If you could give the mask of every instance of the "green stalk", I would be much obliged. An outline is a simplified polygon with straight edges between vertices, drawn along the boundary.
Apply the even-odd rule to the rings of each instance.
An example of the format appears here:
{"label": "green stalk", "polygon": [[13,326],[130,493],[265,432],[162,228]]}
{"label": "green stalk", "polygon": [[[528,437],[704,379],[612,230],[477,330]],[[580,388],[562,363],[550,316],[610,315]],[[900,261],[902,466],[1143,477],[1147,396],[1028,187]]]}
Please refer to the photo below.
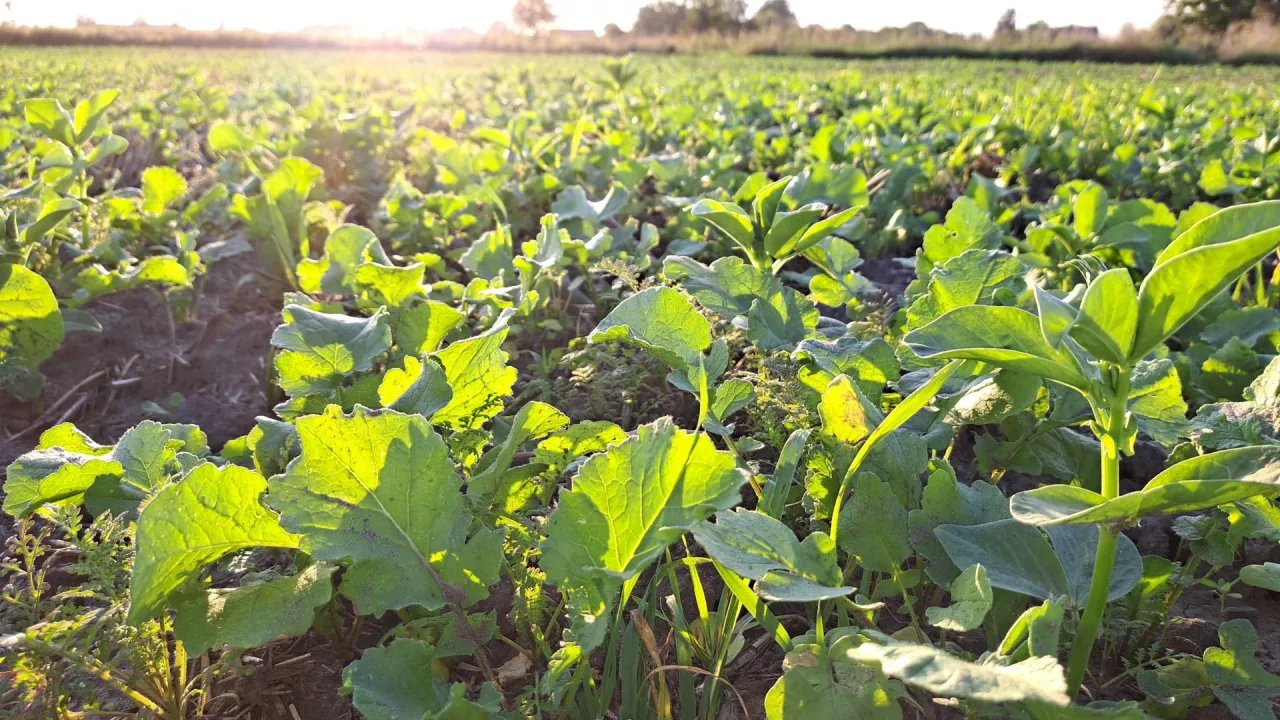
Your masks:
{"label": "green stalk", "polygon": [[[1117,544],[1118,527],[1099,526],[1099,538],[1089,597],[1074,640],[1068,662],[1067,676],[1069,696],[1075,696],[1080,689],[1105,612]],[[1130,370],[1126,368],[1115,368],[1118,376],[1107,414],[1105,432],[1102,438],[1101,467],[1102,494],[1107,500],[1119,497],[1119,466],[1121,449],[1125,442],[1127,406],[1130,387]]]}

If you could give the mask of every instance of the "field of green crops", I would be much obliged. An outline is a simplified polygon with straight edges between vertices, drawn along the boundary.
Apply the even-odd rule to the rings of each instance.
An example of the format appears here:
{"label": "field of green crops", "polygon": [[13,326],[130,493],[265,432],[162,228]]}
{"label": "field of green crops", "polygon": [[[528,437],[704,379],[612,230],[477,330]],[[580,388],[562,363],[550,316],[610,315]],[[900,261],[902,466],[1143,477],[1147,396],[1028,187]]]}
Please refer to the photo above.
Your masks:
{"label": "field of green crops", "polygon": [[837,62],[777,58],[520,56],[4,49],[0,59],[0,459],[5,466],[0,561],[0,718],[530,718],[850,720],[1275,718],[1280,688],[1280,202],[1280,70],[919,61]]}

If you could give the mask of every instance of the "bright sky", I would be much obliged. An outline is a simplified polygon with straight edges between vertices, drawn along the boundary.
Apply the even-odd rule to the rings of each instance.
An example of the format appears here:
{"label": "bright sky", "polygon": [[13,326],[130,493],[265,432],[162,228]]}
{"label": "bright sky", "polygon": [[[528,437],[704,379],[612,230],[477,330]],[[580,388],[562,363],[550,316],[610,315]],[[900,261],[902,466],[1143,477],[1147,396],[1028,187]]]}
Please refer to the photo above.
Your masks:
{"label": "bright sky", "polygon": [[[28,25],[71,25],[82,15],[105,24],[128,24],[141,17],[153,24],[180,24],[188,27],[210,29],[223,25],[230,29],[249,27],[266,31],[294,30],[316,25],[347,25],[374,32],[408,29],[435,30],[464,27],[482,32],[495,22],[510,22],[511,0],[244,0],[55,0],[12,0],[12,19],[0,8],[0,18]],[[1160,15],[1165,0],[904,0],[790,0],[801,24],[817,23],[834,28],[846,23],[863,30],[903,25],[919,20],[933,27],[956,32],[989,34],[1005,9],[1015,8],[1019,27],[1041,20],[1053,25],[1097,25],[1104,34],[1115,34],[1126,23],[1147,27]],[[550,0],[560,27],[601,30],[608,22],[629,29],[645,0]],[[754,11],[764,0],[748,0],[749,11]]]}

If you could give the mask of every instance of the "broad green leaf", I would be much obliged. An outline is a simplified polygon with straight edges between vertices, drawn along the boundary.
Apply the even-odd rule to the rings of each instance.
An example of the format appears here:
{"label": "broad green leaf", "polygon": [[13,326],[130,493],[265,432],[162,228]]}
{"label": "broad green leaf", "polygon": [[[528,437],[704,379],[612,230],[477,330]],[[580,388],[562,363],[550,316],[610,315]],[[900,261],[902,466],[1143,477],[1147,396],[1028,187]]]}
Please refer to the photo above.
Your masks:
{"label": "broad green leaf", "polygon": [[427,300],[410,307],[398,307],[392,318],[392,330],[396,345],[405,353],[415,355],[437,351],[447,335],[465,321],[467,315],[447,304],[432,300]]}
{"label": "broad green leaf", "polygon": [[1143,706],[1133,701],[1095,701],[1083,706],[1057,706],[1034,701],[1027,703],[1027,708],[1034,720],[1148,720],[1149,716],[1143,711]]}
{"label": "broad green leaf", "polygon": [[51,231],[83,206],[77,199],[64,197],[48,201],[43,204],[35,220],[21,228],[21,239],[24,244],[34,244],[39,242]]}
{"label": "broad green leaf", "polygon": [[551,212],[560,220],[565,221],[578,219],[597,225],[615,215],[626,203],[630,195],[625,188],[619,185],[612,185],[607,195],[598,202],[591,202],[587,197],[585,190],[579,185],[573,185],[565,188],[559,193],[551,206]]}
{"label": "broad green leaf", "polygon": [[239,127],[228,122],[220,122],[213,125],[208,131],[208,142],[211,149],[216,152],[225,153],[248,153],[258,145],[257,141],[252,138]]}
{"label": "broad green leaf", "polygon": [[984,425],[998,422],[1006,417],[1026,410],[1034,404],[1043,385],[1038,377],[1025,373],[1000,370],[978,378],[964,390],[958,399],[947,409],[944,422],[958,428],[965,425]]}
{"label": "broad green leaf", "polygon": [[68,147],[77,147],[78,143],[75,135],[73,119],[58,100],[50,98],[33,98],[22,101],[26,120],[29,125],[49,139],[60,142]]}
{"label": "broad green leaf", "polygon": [[354,276],[354,286],[359,296],[358,306],[362,308],[376,308],[383,306],[394,308],[408,307],[411,300],[415,298],[425,298],[427,290],[423,283],[427,265],[420,263],[414,263],[404,267],[368,262],[357,267]]}
{"label": "broad green leaf", "polygon": [[310,629],[317,607],[328,602],[332,594],[332,574],[338,569],[336,565],[317,562],[294,575],[230,589],[210,589],[179,596],[175,602],[174,634],[191,656],[198,656],[208,650],[225,646],[239,649],[260,647],[280,636],[300,636]]}
{"label": "broad green leaf", "polygon": [[900,567],[912,554],[908,531],[907,512],[890,486],[873,473],[863,472],[853,478],[850,499],[843,505],[839,526],[840,534],[837,539],[841,548],[858,558],[860,565],[873,571],[897,574]]}
{"label": "broad green leaf", "polygon": [[482,456],[473,469],[473,474],[467,486],[467,496],[481,508],[488,508],[500,490],[505,476],[510,468],[516,453],[525,442],[542,438],[567,426],[570,422],[567,416],[552,406],[536,401],[532,401],[522,406],[513,419],[506,438],[502,443]]}
{"label": "broad green leaf", "polygon": [[287,393],[295,396],[337,390],[349,375],[371,369],[375,359],[391,346],[391,333],[385,321],[385,311],[379,311],[369,318],[359,318],[319,312],[296,305],[288,305],[283,310],[285,324],[277,327],[271,338],[271,345],[282,350],[275,358],[280,384]]}
{"label": "broad green leaf", "polygon": [[777,278],[753,267],[740,257],[734,256],[721,257],[708,266],[686,257],[668,255],[664,260],[663,273],[666,278],[679,282],[681,288],[694,297],[703,305],[723,315],[730,317],[747,314],[756,298],[771,298],[782,291],[783,286]]}
{"label": "broad green leaf", "polygon": [[378,387],[378,394],[381,405],[406,414],[416,414],[431,418],[435,413],[449,404],[453,394],[443,367],[433,359],[424,360],[406,355],[403,368],[392,368],[387,371]]}
{"label": "broad green leaf", "polygon": [[849,658],[878,667],[887,675],[938,696],[964,698],[988,702],[1024,702],[1033,700],[1058,705],[1069,705],[1065,675],[1055,657],[1035,657],[1009,665],[971,663],[949,654],[937,647],[899,641],[872,631],[866,631],[872,639],[846,651]]}
{"label": "broad green leaf", "polygon": [[866,397],[857,386],[845,375],[840,375],[831,381],[823,393],[818,406],[818,414],[822,422],[823,433],[844,444],[855,445],[870,436],[873,430],[880,424],[884,417],[879,408]]}
{"label": "broad green leaf", "polygon": [[737,205],[704,198],[690,208],[689,212],[694,217],[703,219],[721,232],[727,237],[748,252],[752,252],[755,238],[751,216]]}
{"label": "broad green leaf", "polygon": [[1000,247],[1000,230],[971,198],[962,197],[957,199],[948,212],[944,224],[931,227],[925,234],[922,253],[933,264],[942,264],[970,250],[994,250]]}
{"label": "broad green leaf", "polygon": [[21,375],[33,371],[53,354],[64,338],[64,325],[55,296],[47,281],[36,273],[20,265],[0,264],[0,386],[12,375]]}
{"label": "broad green leaf", "polygon": [[800,375],[802,383],[818,392],[822,392],[837,375],[846,375],[872,403],[879,403],[885,386],[900,375],[900,365],[890,345],[881,338],[863,341],[849,335],[844,335],[834,341],[807,339],[799,343],[792,355],[793,360],[810,363],[812,368],[801,368]]}
{"label": "broad green leaf", "polygon": [[572,491],[561,493],[558,507],[553,511],[548,525],[541,566],[550,581],[561,586],[596,586],[604,597],[608,588],[637,574],[657,557],[665,547],[715,512],[736,505],[740,486],[748,480],[745,471],[738,469],[731,453],[717,450],[708,436],[680,431],[668,417],[640,427],[636,436],[586,460],[572,482]]}
{"label": "broad green leaf", "polygon": [[592,343],[608,340],[621,340],[636,344],[677,371],[697,366],[699,356],[711,346],[711,325],[682,294],[671,288],[659,287],[643,290],[628,297],[610,312],[588,336],[588,341]]}
{"label": "broad green leaf", "polygon": [[[765,249],[771,257],[781,258],[804,251],[807,247],[803,246],[801,238],[809,227],[819,220],[826,210],[826,206],[819,203],[812,203],[793,210],[776,213],[771,224],[767,229],[764,240]],[[815,237],[810,244],[816,243],[822,237]]]}
{"label": "broad green leaf", "polygon": [[343,691],[352,695],[352,704],[367,720],[480,720],[499,717],[502,696],[488,683],[482,687],[478,701],[471,701],[466,696],[467,686],[462,683],[449,684],[433,676],[431,663],[436,657],[435,649],[425,641],[401,637],[393,640],[388,646],[366,649],[361,658],[343,669]]}
{"label": "broad green leaf", "polygon": [[460,265],[482,278],[493,279],[501,274],[509,281],[513,280],[515,275],[512,245],[507,229],[502,225],[498,225],[495,230],[486,232],[473,242],[459,260]]}
{"label": "broad green leaf", "polygon": [[849,222],[859,213],[863,210],[863,206],[854,206],[833,214],[826,218],[813,224],[808,228],[790,251],[797,253],[803,253],[813,248]]}
{"label": "broad green leaf", "polygon": [[[963,567],[981,563],[986,570],[992,586],[1042,599],[1067,597],[1073,607],[1082,608],[1087,600],[1098,536],[1096,528],[1080,528],[1078,532],[1051,533],[1049,538],[1034,527],[1009,519],[972,526],[944,525],[935,529],[935,534],[956,566]],[[1132,542],[1122,536],[1118,541],[1108,598],[1114,600],[1127,594],[1142,577],[1141,558]]]}
{"label": "broad green leaf", "polygon": [[1280,246],[1280,200],[1226,208],[1197,223],[1176,239],[1161,253],[1155,267],[1143,282],[1139,291],[1139,309],[1138,324],[1129,360],[1135,362],[1144,357],[1194,316],[1243,273]]}
{"label": "broad green leaf", "polygon": [[790,720],[795,717],[812,720],[901,720],[903,715],[896,696],[882,673],[870,666],[851,661],[847,655],[848,648],[861,640],[850,628],[837,628],[827,633],[827,646],[820,645],[810,636],[801,637],[783,661],[783,674],[770,689],[764,700],[765,717],[769,720]]}
{"label": "broad green leaf", "polygon": [[1221,451],[1188,459],[1169,467],[1154,478],[1140,491],[1128,493],[1109,500],[1097,493],[1083,488],[1063,485],[1046,486],[1018,493],[1011,498],[1010,508],[1015,518],[1025,523],[1043,526],[1072,524],[1131,525],[1150,515],[1193,512],[1252,497],[1280,495],[1280,446],[1254,446]]}
{"label": "broad green leaf", "polygon": [[1218,348],[1201,364],[1196,386],[1211,398],[1219,400],[1236,400],[1241,398],[1244,390],[1256,376],[1262,367],[1262,362],[1257,353],[1237,338],[1232,337],[1225,344]]}
{"label": "broad green leaf", "polygon": [[767,298],[758,298],[754,300],[747,314],[747,337],[755,345],[763,350],[773,350],[777,349],[792,350],[810,334],[816,326],[820,313],[810,299],[792,289],[784,287],[780,292]]}
{"label": "broad green leaf", "polygon": [[1157,442],[1170,447],[1177,443],[1178,439],[1187,435],[1189,428],[1186,418],[1187,406],[1182,394],[1181,380],[1173,362],[1167,359],[1150,361],[1139,361],[1132,371],[1128,408],[1135,415],[1140,429]]}
{"label": "broad green leaf", "polygon": [[586,421],[568,427],[553,433],[538,444],[534,454],[534,462],[546,465],[550,471],[558,473],[566,469],[572,462],[581,457],[602,451],[627,439],[627,434],[615,424],[607,421]]}
{"label": "broad green leaf", "polygon": [[159,491],[138,516],[135,544],[136,549],[130,591],[129,623],[136,625],[165,611],[170,596],[198,577],[205,566],[234,551],[259,547],[298,548],[298,538],[282,529],[275,516],[261,504],[259,499],[268,484],[259,474],[236,466],[217,467],[206,462],[193,470],[182,480]]}
{"label": "broad green leaf", "polygon": [[[788,186],[793,179],[792,177],[783,177],[762,186],[752,199],[752,213],[757,227],[764,229],[768,229],[774,224],[778,209]],[[748,189],[746,185],[737,192],[741,194]]]}
{"label": "broad green leaf", "polygon": [[1008,518],[1008,502],[999,489],[980,480],[968,485],[958,482],[954,472],[949,466],[944,465],[931,474],[923,491],[920,508],[911,510],[907,516],[911,544],[918,554],[927,560],[926,572],[938,585],[948,585],[960,572],[933,531],[941,525],[978,525]]}
{"label": "broad green leaf", "polygon": [[1214,694],[1241,720],[1261,720],[1275,716],[1270,698],[1280,694],[1280,677],[1269,673],[1255,658],[1258,642],[1257,632],[1247,619],[1234,619],[1220,625],[1218,631],[1221,648],[1208,648],[1203,655],[1206,672],[1214,683]]}
{"label": "broad green leaf", "polygon": [[820,532],[811,533],[803,542],[798,541],[792,531],[782,522],[759,512],[739,509],[717,513],[716,523],[704,522],[694,526],[693,533],[708,555],[727,568],[744,577],[758,581],[755,590],[763,599],[790,602],[811,602],[853,594],[855,588],[841,586],[840,572],[835,562],[834,545],[828,535]]}
{"label": "broad green leaf", "polygon": [[1085,238],[1098,234],[1106,223],[1109,200],[1106,190],[1100,185],[1090,182],[1076,198],[1073,208],[1073,225],[1078,236]]}
{"label": "broad green leaf", "polygon": [[83,143],[90,139],[96,132],[103,114],[117,99],[121,92],[118,88],[103,89],[77,104],[74,111],[73,126],[77,143]]}
{"label": "broad green leaf", "polygon": [[446,378],[453,394],[449,403],[432,416],[432,422],[456,430],[477,428],[502,410],[504,398],[510,395],[518,374],[516,369],[507,365],[508,353],[500,349],[510,330],[506,323],[509,315],[504,314],[489,330],[471,338],[454,342],[432,356],[444,369]]}
{"label": "broad green leaf", "polygon": [[156,422],[144,421],[121,436],[116,446],[98,446],[68,423],[57,426],[43,433],[36,449],[21,456],[8,467],[5,485],[5,511],[17,518],[32,513],[47,503],[66,501],[85,504],[93,515],[108,510],[123,515],[130,515],[142,500],[167,479],[173,468],[176,453],[170,430]]}
{"label": "broad green leaf", "polygon": [[1096,357],[1118,364],[1125,364],[1137,326],[1138,299],[1127,269],[1118,268],[1101,274],[1089,285],[1081,302],[1080,310],[1070,331],[1071,337]]}
{"label": "broad green leaf", "polygon": [[456,596],[466,605],[486,597],[488,585],[495,583],[502,555],[500,536],[483,530],[467,541],[466,533],[470,520],[461,491],[462,479],[456,474],[445,443],[422,416],[358,408],[348,417],[333,405],[321,415],[305,416],[297,420],[302,452],[283,475],[270,480],[269,502],[281,512],[280,525],[299,536],[299,547],[317,560],[350,561],[340,591],[352,600],[360,614],[376,614],[413,605],[436,609]]}
{"label": "broad green leaf", "polygon": [[964,306],[952,310],[925,326],[907,334],[904,339],[906,346],[922,358],[971,359],[1036,375],[1077,388],[1087,388],[1087,381],[1076,369],[1068,365],[1065,354],[1051,347],[1043,338],[1037,317],[1023,310],[1012,307]]}
{"label": "broad green leaf", "polygon": [[1248,585],[1280,593],[1280,563],[1265,562],[1260,564],[1247,565],[1240,570],[1239,577],[1241,581]]}
{"label": "broad green leaf", "polygon": [[1190,435],[1198,447],[1208,450],[1222,450],[1258,444],[1280,444],[1280,357],[1272,360],[1260,375],[1243,391],[1244,401],[1203,405],[1190,423]]}
{"label": "broad green leaf", "polygon": [[157,216],[163,214],[166,209],[186,195],[188,188],[186,179],[174,169],[166,166],[150,167],[142,173],[142,185],[143,201],[140,209],[148,214]]}
{"label": "broad green leaf", "polygon": [[980,563],[968,567],[952,582],[949,589],[951,604],[946,607],[935,606],[926,608],[926,616],[930,624],[943,629],[958,632],[966,632],[980,627],[994,601],[993,591],[985,569]]}
{"label": "broad green leaf", "polygon": [[930,270],[927,276],[927,291],[915,299],[906,310],[907,329],[912,330],[923,326],[954,308],[970,305],[1008,304],[997,300],[1006,297],[1017,297],[1025,287],[1024,277],[1027,269],[1018,258],[1006,252],[974,249],[963,253]]}

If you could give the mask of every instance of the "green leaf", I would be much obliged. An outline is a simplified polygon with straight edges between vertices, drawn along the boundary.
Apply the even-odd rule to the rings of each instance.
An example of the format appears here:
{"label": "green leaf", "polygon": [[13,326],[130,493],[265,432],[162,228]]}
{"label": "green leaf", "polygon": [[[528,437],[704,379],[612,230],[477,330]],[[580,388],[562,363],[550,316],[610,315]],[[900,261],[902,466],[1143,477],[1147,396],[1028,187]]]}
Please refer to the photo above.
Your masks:
{"label": "green leaf", "polygon": [[142,211],[151,215],[161,215],[170,206],[185,196],[188,189],[187,180],[176,170],[166,166],[159,166],[146,169],[142,174],[142,185],[143,201],[141,207]]}
{"label": "green leaf", "polygon": [[1221,648],[1208,648],[1204,653],[1205,669],[1214,683],[1213,693],[1241,720],[1260,720],[1275,716],[1270,698],[1280,694],[1280,676],[1272,675],[1255,660],[1258,641],[1257,633],[1248,620],[1236,619],[1223,623],[1218,630]]}
{"label": "green leaf", "polygon": [[1009,665],[971,663],[953,656],[933,646],[898,641],[873,631],[866,631],[872,639],[848,650],[847,655],[852,659],[878,667],[887,675],[938,696],[964,698],[988,702],[1015,702],[1038,701],[1056,705],[1069,705],[1066,681],[1063,670],[1054,657],[1035,657]]}
{"label": "green leaf", "polygon": [[960,571],[935,535],[935,529],[942,525],[978,525],[1008,518],[1008,502],[999,489],[980,480],[970,485],[959,483],[951,467],[944,465],[931,474],[923,492],[920,508],[911,510],[908,515],[909,534],[912,545],[918,554],[927,560],[926,572],[938,585],[947,585],[959,575]]}
{"label": "green leaf", "polygon": [[1047,600],[1040,605],[1029,608],[1020,615],[1007,632],[998,649],[999,653],[1004,656],[1057,656],[1061,631],[1063,624],[1065,607],[1061,600]]}
{"label": "green leaf", "polygon": [[79,146],[74,131],[74,124],[70,115],[56,99],[48,98],[35,98],[22,101],[26,120],[29,125],[49,139],[60,142],[70,148]]}
{"label": "green leaf", "polygon": [[495,230],[486,232],[473,242],[459,260],[461,265],[483,279],[494,279],[501,274],[509,281],[515,278],[515,269],[513,259],[512,244],[505,227],[499,224]]}
{"label": "green leaf", "polygon": [[418,355],[437,351],[447,335],[465,321],[466,315],[448,304],[432,300],[428,300],[409,307],[402,306],[397,308],[392,319],[393,336],[398,347],[407,354]]}
{"label": "green leaf", "polygon": [[1024,373],[999,370],[994,373],[980,377],[968,386],[946,412],[944,422],[956,428],[966,425],[984,425],[998,422],[1006,417],[1019,413],[1031,407],[1036,401],[1043,384],[1038,377]]}
{"label": "green leaf", "polygon": [[826,388],[819,403],[818,412],[822,422],[823,433],[844,444],[855,445],[870,436],[873,430],[882,422],[884,417],[879,408],[864,396],[858,387],[846,375],[838,375]]}
{"label": "green leaf", "polygon": [[413,605],[437,610],[450,600],[463,607],[486,596],[488,586],[496,582],[502,556],[500,536],[483,530],[467,541],[466,533],[470,520],[461,491],[462,479],[456,474],[445,443],[422,416],[358,408],[348,417],[333,405],[321,415],[304,416],[296,421],[303,451],[283,475],[270,480],[269,502],[281,512],[280,525],[300,536],[299,547],[317,560],[350,561],[340,591],[352,600],[360,614],[376,614]]}
{"label": "green leaf", "polygon": [[859,473],[853,480],[851,497],[841,510],[839,544],[847,553],[857,557],[861,565],[873,571],[897,574],[901,566],[912,554],[908,531],[907,512],[890,486],[873,473]]}
{"label": "green leaf", "polygon": [[47,503],[66,501],[85,504],[93,515],[107,510],[129,516],[145,498],[168,478],[176,453],[170,430],[155,421],[145,421],[123,434],[115,447],[98,446],[68,423],[57,426],[43,433],[36,449],[18,458],[7,469],[5,511],[16,517],[28,515]]}
{"label": "green leaf", "polygon": [[763,350],[773,350],[777,349],[792,350],[812,332],[818,321],[819,313],[812,301],[794,290],[784,287],[780,292],[767,298],[757,298],[752,304],[747,314],[747,337],[755,345]]}
{"label": "green leaf", "polygon": [[1272,360],[1264,370],[1243,393],[1245,401],[1203,405],[1190,424],[1191,436],[1198,446],[1207,450],[1217,450],[1280,442],[1280,357]]}
{"label": "green leaf", "polygon": [[834,341],[807,339],[798,343],[791,359],[809,364],[810,368],[802,368],[800,372],[801,380],[807,386],[819,392],[823,391],[837,375],[846,375],[872,403],[879,403],[885,386],[900,376],[900,364],[890,345],[881,338],[861,342],[852,335],[844,335]]}
{"label": "green leaf", "polygon": [[298,548],[298,538],[282,529],[275,515],[261,505],[259,499],[267,485],[265,480],[254,472],[231,465],[222,468],[206,463],[195,468],[180,482],[161,489],[140,513],[137,524],[128,621],[135,626],[164,612],[171,595],[196,579],[205,566],[234,551],[259,547]]}
{"label": "green leaf", "polygon": [[443,367],[453,395],[448,404],[432,416],[432,422],[456,430],[476,429],[503,409],[503,398],[510,395],[518,374],[516,369],[507,365],[508,354],[501,347],[509,332],[507,321],[510,315],[504,314],[489,330],[471,338],[457,341],[432,356]]}
{"label": "green leaf", "polygon": [[1241,581],[1248,585],[1280,593],[1280,564],[1269,562],[1258,564],[1248,565],[1240,569],[1239,577]]}
{"label": "green leaf", "polygon": [[191,656],[197,656],[210,649],[228,646],[239,649],[260,647],[281,636],[301,636],[311,627],[316,608],[328,602],[332,594],[332,574],[338,569],[336,565],[317,562],[294,575],[257,584],[228,589],[212,589],[177,597],[175,604],[174,634]]}
{"label": "green leaf", "polygon": [[870,666],[851,661],[847,649],[861,640],[850,628],[838,628],[827,633],[827,646],[798,639],[795,646],[786,656],[783,663],[784,671],[766,695],[764,702],[765,715],[768,720],[790,720],[794,718],[817,720],[900,720],[903,716],[896,696],[883,674]]}
{"label": "green leaf", "polygon": [[1234,400],[1241,398],[1244,390],[1257,375],[1262,365],[1259,355],[1237,338],[1232,337],[1223,345],[1215,350],[1201,365],[1197,386],[1213,399]]}
{"label": "green leaf", "polygon": [[45,202],[41,207],[36,220],[24,226],[21,231],[21,239],[24,244],[34,244],[42,240],[46,235],[74,213],[80,210],[82,206],[80,202],[73,198],[64,197]]}
{"label": "green leaf", "polygon": [[593,587],[600,597],[650,564],[666,546],[718,510],[728,509],[739,501],[739,488],[748,480],[745,471],[738,469],[731,453],[717,450],[708,436],[680,431],[668,417],[639,427],[636,436],[588,459],[574,478],[571,491],[562,493],[548,524],[541,565],[549,581],[561,586]]}
{"label": "green leaf", "polygon": [[366,649],[361,658],[343,669],[343,692],[351,694],[353,706],[368,720],[479,720],[498,717],[502,696],[489,684],[483,685],[478,702],[466,698],[466,685],[462,683],[449,684],[432,675],[432,661],[436,659],[435,649],[424,641],[407,638],[396,638],[388,646]]}
{"label": "green leaf", "polygon": [[271,338],[271,345],[282,350],[275,358],[280,384],[287,393],[295,396],[337,390],[348,375],[372,369],[374,359],[391,347],[391,332],[385,321],[385,311],[379,311],[369,318],[357,318],[339,314],[322,313],[297,305],[288,305],[283,310],[285,324],[277,327]]}
{"label": "green leaf", "polygon": [[416,414],[429,418],[452,401],[453,393],[443,367],[432,358],[421,359],[406,355],[403,368],[391,368],[384,376],[378,388],[381,405],[406,414]]}
{"label": "green leaf", "polygon": [[1156,266],[1143,282],[1139,291],[1139,309],[1138,324],[1129,360],[1135,362],[1144,357],[1193,317],[1244,272],[1280,246],[1280,200],[1226,208],[1198,222],[1172,242],[1158,257]]}
{"label": "green leaf", "polygon": [[208,142],[211,150],[221,153],[247,153],[253,150],[259,143],[239,127],[227,122],[220,122],[213,125],[208,131]]}
{"label": "green leaf", "polygon": [[690,208],[689,212],[693,217],[705,220],[750,254],[753,250],[755,236],[751,216],[740,207],[732,203],[724,203],[709,199],[703,199]]}
{"label": "green leaf", "polygon": [[928,622],[935,627],[957,632],[966,632],[980,627],[994,601],[993,591],[985,569],[981,564],[974,564],[965,569],[950,585],[951,604],[947,607],[928,607],[926,611]]}
{"label": "green leaf", "polygon": [[1186,436],[1190,428],[1186,418],[1187,406],[1182,394],[1181,380],[1172,361],[1167,359],[1140,361],[1132,371],[1128,408],[1136,417],[1140,430],[1157,442],[1169,447],[1177,443],[1179,438]]}
{"label": "green leaf", "polygon": [[1071,336],[1085,349],[1095,356],[1117,364],[1124,364],[1131,348],[1137,325],[1138,299],[1127,269],[1119,268],[1100,274],[1090,283],[1081,302],[1080,310],[1070,331]]}
{"label": "green leaf", "polygon": [[950,311],[927,325],[907,334],[903,342],[921,358],[970,359],[986,362],[996,366],[1040,376],[1076,388],[1087,388],[1087,382],[1080,372],[1069,365],[1066,354],[1053,348],[1044,340],[1037,317],[1023,310],[1012,307],[964,306]]}
{"label": "green leaf", "polygon": [[714,261],[709,267],[687,257],[668,255],[664,260],[663,274],[666,278],[679,282],[681,288],[694,297],[704,306],[728,317],[746,315],[757,298],[769,298],[781,292],[783,287],[780,281],[769,273],[758,270],[739,257],[735,256],[722,257]]}
{"label": "green leaf", "polygon": [[643,290],[628,297],[610,312],[588,336],[588,342],[594,343],[606,340],[620,340],[636,344],[675,370],[681,370],[698,366],[698,357],[711,346],[711,325],[682,294],[671,288],[659,287]]}
{"label": "green leaf", "polygon": [[63,341],[64,326],[56,298],[47,281],[36,273],[20,265],[0,264],[0,385],[4,384],[11,374],[18,375],[35,371],[38,366],[50,357]]}
{"label": "green leaf", "polygon": [[976,304],[986,305],[997,304],[997,295],[1017,296],[1025,287],[1026,268],[1018,258],[1006,252],[974,249],[963,253],[928,271],[927,291],[912,302],[906,312],[908,330],[919,328],[949,311],[959,307]]}
{"label": "green leaf", "polygon": [[1063,485],[1046,486],[1018,493],[1011,498],[1010,508],[1015,518],[1025,523],[1044,526],[1074,524],[1131,525],[1150,515],[1193,512],[1252,497],[1280,495],[1280,446],[1253,446],[1222,451],[1185,460],[1170,467],[1156,476],[1140,491],[1128,493],[1109,500],[1097,493],[1083,488]]}
{"label": "green leaf", "polygon": [[523,405],[512,420],[507,436],[503,442],[480,458],[473,470],[473,474],[467,486],[467,496],[481,508],[488,508],[500,491],[503,480],[518,450],[528,441],[542,438],[569,425],[569,418],[557,409],[545,403],[532,401]]}
{"label": "green leaf", "polygon": [[90,97],[78,103],[74,111],[73,125],[77,143],[83,143],[90,139],[96,132],[103,114],[116,100],[122,91],[114,88],[99,91]]}
{"label": "green leaf", "polygon": [[813,602],[852,594],[856,589],[841,586],[840,571],[835,562],[834,544],[828,535],[820,532],[811,533],[801,543],[784,523],[767,515],[749,510],[740,509],[717,513],[716,523],[704,522],[694,526],[693,533],[708,555],[730,570],[744,577],[758,581],[755,590],[763,599],[790,602]]}
{"label": "green leaf", "polygon": [[[802,244],[802,237],[807,229],[817,221],[826,212],[826,206],[819,203],[812,203],[793,210],[776,213],[765,234],[764,243],[766,251],[771,257],[782,258],[804,251],[808,247]],[[816,243],[822,237],[815,237],[808,245]]]}
{"label": "green leaf", "polygon": [[933,264],[942,264],[970,250],[994,250],[1000,247],[1000,230],[971,198],[962,197],[957,199],[948,212],[944,224],[931,227],[925,234],[922,253]]}
{"label": "green leaf", "polygon": [[1107,220],[1107,212],[1109,205],[1109,200],[1106,190],[1100,185],[1091,182],[1078,194],[1073,207],[1073,222],[1075,231],[1080,238],[1087,238],[1100,233]]}
{"label": "green leaf", "polygon": [[[1068,598],[1072,607],[1081,608],[1087,602],[1098,535],[1097,528],[1082,528],[1065,533],[1053,532],[1048,539],[1036,528],[1011,519],[970,526],[944,525],[936,528],[935,534],[956,566],[963,567],[981,563],[986,570],[992,586],[1042,599]],[[1113,601],[1127,594],[1142,577],[1141,557],[1132,542],[1122,536],[1118,542],[1108,598]]]}

